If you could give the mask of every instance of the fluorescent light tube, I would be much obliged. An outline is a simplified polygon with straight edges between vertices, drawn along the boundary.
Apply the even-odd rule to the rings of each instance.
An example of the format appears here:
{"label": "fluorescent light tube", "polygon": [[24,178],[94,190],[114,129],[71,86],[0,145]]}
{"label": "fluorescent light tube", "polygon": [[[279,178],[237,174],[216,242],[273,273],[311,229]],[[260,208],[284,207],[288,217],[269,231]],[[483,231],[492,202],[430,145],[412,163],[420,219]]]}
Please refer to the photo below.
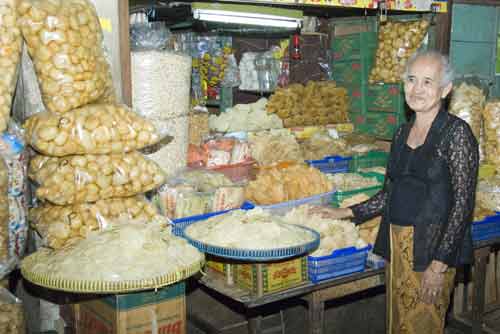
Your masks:
{"label": "fluorescent light tube", "polygon": [[194,2],[192,5],[193,18],[199,20],[232,24],[252,25],[261,26],[278,27],[294,29],[301,28],[303,17],[302,11],[279,8],[274,8],[263,6],[229,4],[209,3],[204,3]]}
{"label": "fluorescent light tube", "polygon": [[278,16],[270,17],[272,16],[250,16],[243,13],[225,12],[224,14],[220,13],[211,13],[198,11],[194,11],[194,18],[204,21],[238,24],[242,24],[264,26],[274,27],[293,28],[300,28],[302,21],[291,18],[286,18]]}

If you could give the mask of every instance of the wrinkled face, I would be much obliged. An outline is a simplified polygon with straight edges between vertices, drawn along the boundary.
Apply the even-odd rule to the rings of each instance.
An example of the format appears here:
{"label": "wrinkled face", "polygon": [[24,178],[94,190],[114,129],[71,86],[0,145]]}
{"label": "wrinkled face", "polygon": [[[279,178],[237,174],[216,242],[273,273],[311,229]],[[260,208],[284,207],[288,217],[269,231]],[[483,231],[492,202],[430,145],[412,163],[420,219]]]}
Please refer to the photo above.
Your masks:
{"label": "wrinkled face", "polygon": [[441,105],[441,99],[445,98],[451,90],[452,86],[451,82],[447,87],[442,87],[441,82],[441,77],[442,71],[439,59],[424,56],[416,59],[409,69],[408,74],[404,81],[404,86],[406,102],[413,111],[417,112],[425,112],[438,111]]}

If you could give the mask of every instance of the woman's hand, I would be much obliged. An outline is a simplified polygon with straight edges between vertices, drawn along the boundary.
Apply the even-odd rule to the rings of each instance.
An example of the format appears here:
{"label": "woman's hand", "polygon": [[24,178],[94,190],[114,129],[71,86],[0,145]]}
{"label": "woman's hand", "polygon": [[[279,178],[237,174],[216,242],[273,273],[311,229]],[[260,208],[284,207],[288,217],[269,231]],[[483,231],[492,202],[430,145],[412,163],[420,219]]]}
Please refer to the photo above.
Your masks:
{"label": "woman's hand", "polygon": [[447,269],[447,266],[441,262],[437,261],[433,261],[428,267],[425,271],[423,275],[419,294],[422,302],[429,304],[435,304],[440,297],[443,289],[444,281],[444,273]]}
{"label": "woman's hand", "polygon": [[353,217],[353,213],[351,209],[347,208],[333,208],[322,206],[316,206],[312,208],[311,208],[309,212],[309,213],[318,215],[323,218],[334,219],[340,219],[351,218]]}

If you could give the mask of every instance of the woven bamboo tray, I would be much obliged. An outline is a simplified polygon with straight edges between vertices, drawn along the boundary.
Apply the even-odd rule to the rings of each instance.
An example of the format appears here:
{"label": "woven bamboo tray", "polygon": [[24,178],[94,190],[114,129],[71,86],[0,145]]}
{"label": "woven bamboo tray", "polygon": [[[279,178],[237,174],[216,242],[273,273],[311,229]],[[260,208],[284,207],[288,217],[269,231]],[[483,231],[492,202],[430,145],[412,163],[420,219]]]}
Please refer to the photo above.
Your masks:
{"label": "woven bamboo tray", "polygon": [[193,275],[199,271],[205,262],[204,259],[197,261],[184,269],[176,272],[168,273],[162,276],[148,279],[128,281],[101,281],[79,280],[71,280],[63,278],[55,273],[50,275],[42,274],[33,271],[34,265],[46,256],[48,251],[43,250],[35,253],[27,257],[22,261],[21,268],[22,275],[29,281],[33,283],[47,288],[69,292],[80,293],[96,293],[109,294],[124,293],[136,291],[154,289],[173,284],[177,282],[185,279]]}

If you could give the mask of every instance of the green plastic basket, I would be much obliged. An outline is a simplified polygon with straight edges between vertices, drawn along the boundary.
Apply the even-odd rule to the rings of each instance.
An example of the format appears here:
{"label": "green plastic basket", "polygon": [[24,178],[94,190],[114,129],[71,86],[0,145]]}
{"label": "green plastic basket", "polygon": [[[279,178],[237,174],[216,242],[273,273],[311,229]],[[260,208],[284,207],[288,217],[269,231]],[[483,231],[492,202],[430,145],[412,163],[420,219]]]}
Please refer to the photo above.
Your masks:
{"label": "green plastic basket", "polygon": [[391,113],[404,114],[405,110],[405,99],[402,84],[369,84],[367,91],[367,110],[370,112],[384,112]]}
{"label": "green plastic basket", "polygon": [[374,195],[382,189],[384,180],[384,175],[378,173],[372,172],[366,173],[355,173],[365,177],[375,177],[380,183],[380,185],[369,187],[345,191],[336,191],[332,196],[332,206],[336,207],[340,207],[341,202],[356,195],[360,194],[364,194],[370,197]]}
{"label": "green plastic basket", "polygon": [[371,151],[365,154],[354,155],[352,159],[349,164],[349,172],[357,172],[361,169],[365,168],[378,167],[386,167],[389,155],[389,152],[379,151]]}
{"label": "green plastic basket", "polygon": [[338,61],[333,61],[332,65],[333,79],[339,86],[359,86],[366,85],[368,82],[368,76],[373,64],[373,59],[362,59],[360,60]]}

